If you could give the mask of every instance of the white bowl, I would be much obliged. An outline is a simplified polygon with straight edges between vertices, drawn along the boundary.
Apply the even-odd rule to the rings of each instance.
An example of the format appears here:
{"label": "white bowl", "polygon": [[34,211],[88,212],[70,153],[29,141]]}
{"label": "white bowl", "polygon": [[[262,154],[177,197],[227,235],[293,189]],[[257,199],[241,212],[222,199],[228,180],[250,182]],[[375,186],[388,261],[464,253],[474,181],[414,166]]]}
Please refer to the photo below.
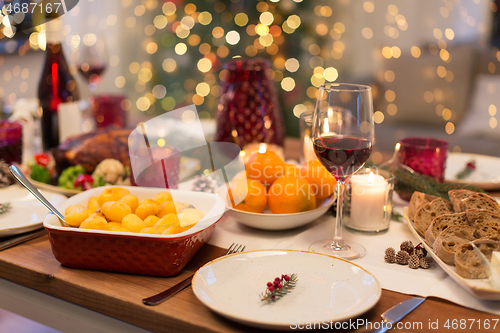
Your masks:
{"label": "white bowl", "polygon": [[326,199],[315,209],[308,211],[298,213],[284,214],[272,214],[268,208],[262,213],[257,213],[247,212],[231,208],[230,207],[227,213],[236,220],[244,225],[259,229],[270,230],[287,230],[305,225],[315,220],[324,214],[331,206],[335,200],[335,196],[332,196]]}

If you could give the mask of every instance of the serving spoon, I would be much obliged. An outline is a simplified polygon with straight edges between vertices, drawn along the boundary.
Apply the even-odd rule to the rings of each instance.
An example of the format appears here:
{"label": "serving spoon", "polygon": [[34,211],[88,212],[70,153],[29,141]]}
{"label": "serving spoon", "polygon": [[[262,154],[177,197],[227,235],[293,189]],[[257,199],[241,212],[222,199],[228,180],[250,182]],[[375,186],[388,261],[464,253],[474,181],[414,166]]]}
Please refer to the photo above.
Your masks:
{"label": "serving spoon", "polygon": [[71,226],[66,223],[64,216],[44,197],[37,189],[24,175],[16,165],[10,165],[9,169],[12,175],[32,194],[59,219],[64,226],[69,227]]}

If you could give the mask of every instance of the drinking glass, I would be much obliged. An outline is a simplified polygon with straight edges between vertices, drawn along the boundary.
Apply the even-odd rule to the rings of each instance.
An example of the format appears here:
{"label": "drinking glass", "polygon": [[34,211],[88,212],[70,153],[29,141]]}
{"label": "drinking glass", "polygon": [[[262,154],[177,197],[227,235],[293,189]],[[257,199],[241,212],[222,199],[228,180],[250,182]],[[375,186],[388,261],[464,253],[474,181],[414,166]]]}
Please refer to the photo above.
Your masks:
{"label": "drinking glass", "polygon": [[433,177],[435,179],[439,182],[444,182],[444,173],[446,165],[448,142],[446,141],[435,138],[419,137],[408,137],[400,140],[399,143],[398,157],[400,163],[408,166],[416,172]]}
{"label": "drinking glass", "polygon": [[98,83],[100,83],[102,74],[106,68],[108,55],[105,38],[101,34],[87,33],[83,37],[73,57],[75,57],[77,62],[78,70],[85,79],[88,80],[90,90],[95,91]]}
{"label": "drinking glass", "polygon": [[319,160],[337,180],[337,213],[333,239],[320,240],[310,245],[309,250],[336,256],[342,258],[351,259],[361,257],[366,254],[366,250],[362,245],[352,242],[346,243],[342,236],[342,212],[345,181],[354,173],[360,169],[371,155],[374,139],[373,106],[371,87],[362,85],[341,83],[323,85],[319,88],[316,106],[313,118],[312,137],[315,153]]}

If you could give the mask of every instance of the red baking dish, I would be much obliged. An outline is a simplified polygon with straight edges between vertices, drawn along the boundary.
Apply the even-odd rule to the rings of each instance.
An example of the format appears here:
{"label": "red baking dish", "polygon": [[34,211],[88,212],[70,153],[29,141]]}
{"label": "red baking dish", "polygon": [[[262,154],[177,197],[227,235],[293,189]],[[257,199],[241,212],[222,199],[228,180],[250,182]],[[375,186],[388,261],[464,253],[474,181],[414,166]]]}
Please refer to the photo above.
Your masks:
{"label": "red baking dish", "polygon": [[[174,200],[191,204],[206,214],[204,218],[189,230],[175,235],[159,235],[82,229],[62,226],[60,222],[53,214],[49,213],[44,220],[44,227],[48,232],[53,253],[56,259],[63,265],[68,267],[159,276],[171,276],[177,274],[209,239],[214,231],[216,223],[222,216],[225,210],[224,202],[219,196],[209,193],[174,190],[170,190]],[[75,195],[57,207],[62,213],[70,205],[81,204],[86,206],[90,197],[99,195],[106,187],[99,187]],[[157,188],[127,187],[123,186],[140,199],[151,198],[156,194],[166,190]]]}

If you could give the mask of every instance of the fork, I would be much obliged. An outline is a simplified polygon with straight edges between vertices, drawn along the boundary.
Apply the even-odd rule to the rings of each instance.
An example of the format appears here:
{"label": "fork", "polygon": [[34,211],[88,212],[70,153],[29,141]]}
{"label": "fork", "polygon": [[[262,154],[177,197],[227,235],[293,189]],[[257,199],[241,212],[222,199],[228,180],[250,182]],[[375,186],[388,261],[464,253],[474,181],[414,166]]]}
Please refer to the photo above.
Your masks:
{"label": "fork", "polygon": [[[187,278],[174,286],[162,292],[147,298],[143,299],[142,302],[146,305],[152,306],[153,305],[157,305],[175,295],[182,290],[190,285],[191,285],[194,273]],[[244,251],[246,246],[240,245],[242,244],[233,243],[228,249],[224,256],[227,255],[237,253]]]}

